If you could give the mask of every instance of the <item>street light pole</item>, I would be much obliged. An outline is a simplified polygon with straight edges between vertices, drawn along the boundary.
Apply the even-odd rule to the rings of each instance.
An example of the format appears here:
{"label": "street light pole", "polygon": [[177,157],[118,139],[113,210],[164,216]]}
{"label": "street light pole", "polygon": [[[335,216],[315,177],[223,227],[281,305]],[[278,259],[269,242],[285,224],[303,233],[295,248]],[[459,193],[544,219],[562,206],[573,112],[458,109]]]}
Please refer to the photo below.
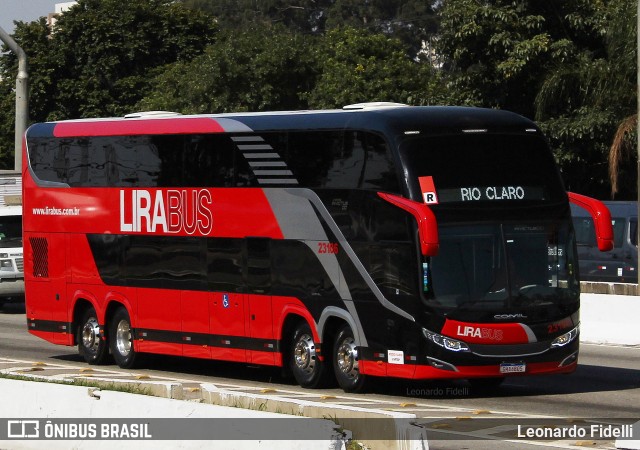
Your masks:
{"label": "street light pole", "polygon": [[22,169],[22,141],[28,122],[28,75],[27,60],[25,52],[18,45],[10,35],[5,32],[0,26],[0,38],[18,57],[18,73],[16,79],[16,102],[15,125],[15,148],[14,169],[17,173],[21,173]]}

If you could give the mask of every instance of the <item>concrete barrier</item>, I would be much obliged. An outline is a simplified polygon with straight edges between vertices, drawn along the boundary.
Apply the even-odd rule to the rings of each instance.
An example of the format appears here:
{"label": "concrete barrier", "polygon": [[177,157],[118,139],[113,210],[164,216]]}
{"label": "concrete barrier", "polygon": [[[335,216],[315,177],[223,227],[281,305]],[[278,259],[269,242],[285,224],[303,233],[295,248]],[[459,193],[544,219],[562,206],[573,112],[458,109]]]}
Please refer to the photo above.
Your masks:
{"label": "concrete barrier", "polygon": [[639,295],[637,284],[627,283],[599,282],[581,282],[580,285],[582,293],[606,294],[617,295],[626,295],[635,296]]}
{"label": "concrete barrier", "polygon": [[[344,434],[332,420],[310,418],[228,407],[83,387],[30,381],[0,379],[0,418],[12,420],[0,420],[4,429],[0,429],[0,448],[15,449],[84,449],[93,450],[117,448],[121,450],[131,449],[156,450],[161,448],[182,449],[236,449],[273,448],[297,450],[301,448],[332,450],[344,449]],[[111,425],[127,418],[135,419],[143,430],[142,423],[154,418],[163,420],[168,426],[137,438],[112,440],[108,439],[97,439],[93,436],[69,440],[69,427],[58,423],[66,419],[73,419],[72,424],[76,424],[84,420],[84,435],[88,434],[87,427],[92,424],[99,437],[103,422]],[[26,434],[31,435],[35,433],[34,423],[38,423],[37,430],[39,438],[9,439],[18,435],[24,422],[31,427]],[[197,439],[202,435],[208,435],[220,425],[226,428],[217,428],[226,439]],[[273,429],[282,424],[286,427],[284,434],[275,435]],[[51,438],[53,427],[59,425],[59,438]],[[194,423],[207,425],[202,429],[193,429]],[[182,433],[172,433],[175,424]],[[51,419],[49,424],[45,421],[33,419]],[[184,431],[194,433],[185,436]]]}
{"label": "concrete barrier", "polygon": [[603,344],[630,345],[640,345],[640,332],[638,328],[638,321],[640,317],[640,296],[634,295],[618,295],[587,293],[582,293],[581,298],[580,321],[581,321],[580,334],[580,342]]}
{"label": "concrete barrier", "polygon": [[[615,443],[615,448],[623,450],[640,450],[640,439],[617,439]],[[633,437],[640,435],[640,421],[639,421],[632,425],[633,429]]]}

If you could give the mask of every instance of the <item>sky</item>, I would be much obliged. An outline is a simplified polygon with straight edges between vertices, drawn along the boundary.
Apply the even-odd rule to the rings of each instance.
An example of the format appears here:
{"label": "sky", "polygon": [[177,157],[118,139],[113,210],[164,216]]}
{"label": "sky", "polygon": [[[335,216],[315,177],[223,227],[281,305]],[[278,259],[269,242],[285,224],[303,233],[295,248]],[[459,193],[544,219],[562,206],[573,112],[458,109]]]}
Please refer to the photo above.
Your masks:
{"label": "sky", "polygon": [[12,34],[14,30],[14,26],[13,21],[16,20],[28,22],[35,20],[42,16],[46,16],[50,13],[54,12],[56,3],[62,3],[68,0],[0,0],[0,25],[7,33]]}

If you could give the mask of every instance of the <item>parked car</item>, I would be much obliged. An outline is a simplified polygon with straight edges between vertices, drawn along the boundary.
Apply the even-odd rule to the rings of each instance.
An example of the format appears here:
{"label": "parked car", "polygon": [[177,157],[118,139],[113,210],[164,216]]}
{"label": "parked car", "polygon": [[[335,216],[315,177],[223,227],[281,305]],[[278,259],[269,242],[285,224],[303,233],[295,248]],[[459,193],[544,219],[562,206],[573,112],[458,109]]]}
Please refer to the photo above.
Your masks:
{"label": "parked car", "polygon": [[588,212],[572,204],[572,213],[578,248],[578,253],[580,276],[582,281],[620,282],[629,283],[638,283],[638,254],[637,245],[638,203],[630,201],[604,201],[605,205],[610,209],[614,234],[614,249],[608,252],[601,252],[597,249],[593,221]]}

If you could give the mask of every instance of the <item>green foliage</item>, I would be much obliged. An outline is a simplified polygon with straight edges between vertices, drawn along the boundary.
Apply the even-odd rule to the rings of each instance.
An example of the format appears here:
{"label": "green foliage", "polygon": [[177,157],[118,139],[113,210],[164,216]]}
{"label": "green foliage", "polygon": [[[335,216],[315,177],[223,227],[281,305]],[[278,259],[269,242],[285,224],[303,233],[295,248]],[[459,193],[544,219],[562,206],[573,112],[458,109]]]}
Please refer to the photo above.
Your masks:
{"label": "green foliage", "polygon": [[391,101],[412,104],[435,104],[443,102],[442,90],[438,89],[439,79],[430,65],[413,60],[408,57],[403,46],[399,41],[380,34],[369,34],[353,28],[331,31],[323,41],[319,51],[319,59],[318,64],[321,74],[314,88],[308,95],[309,104],[314,108],[326,108],[341,107],[348,104],[370,101]]}
{"label": "green foliage", "polygon": [[437,22],[432,3],[424,0],[370,0],[365,2],[359,0],[182,0],[184,4],[192,8],[206,11],[218,18],[221,28],[236,31],[256,26],[283,25],[292,31],[307,34],[321,35],[328,31],[346,27],[361,29],[376,33],[383,33],[401,40],[412,49],[412,53],[416,54],[421,47],[423,41],[427,41],[437,29]]}
{"label": "green foliage", "polygon": [[148,92],[150,79],[149,74],[175,61],[188,61],[202,52],[207,44],[213,42],[216,32],[215,22],[203,14],[197,14],[169,0],[130,0],[124,3],[117,0],[80,0],[78,5],[63,15],[57,23],[52,38],[59,65],[57,97],[60,107],[50,112],[50,117],[57,119],[69,117],[89,117],[109,115],[121,115],[128,112]]}
{"label": "green foliage", "polygon": [[[580,17],[576,12],[567,16],[569,25],[577,32],[583,33],[588,29],[593,39],[585,46],[584,39],[571,41],[562,53],[554,56],[549,65],[535,99],[536,118],[549,135],[564,169],[569,184],[576,186],[575,190],[606,199],[611,193],[609,174],[610,153],[616,130],[632,115],[636,114],[636,21],[635,12],[637,4],[631,0],[614,0],[606,4],[596,3],[599,8],[589,17]],[[632,167],[636,161],[627,160],[613,171],[623,174],[620,184],[616,181],[620,198],[636,198],[636,185]],[[629,146],[631,139],[622,139],[618,144]]]}
{"label": "green foliage", "polygon": [[263,27],[234,32],[223,32],[216,43],[210,45],[202,55],[188,62],[179,62],[169,67],[153,81],[153,91],[139,103],[139,108],[169,110],[185,113],[214,113],[219,112],[281,110],[306,108],[306,104],[300,95],[310,89],[315,79],[315,69],[313,65],[313,48],[310,37],[294,33],[282,27]]}

